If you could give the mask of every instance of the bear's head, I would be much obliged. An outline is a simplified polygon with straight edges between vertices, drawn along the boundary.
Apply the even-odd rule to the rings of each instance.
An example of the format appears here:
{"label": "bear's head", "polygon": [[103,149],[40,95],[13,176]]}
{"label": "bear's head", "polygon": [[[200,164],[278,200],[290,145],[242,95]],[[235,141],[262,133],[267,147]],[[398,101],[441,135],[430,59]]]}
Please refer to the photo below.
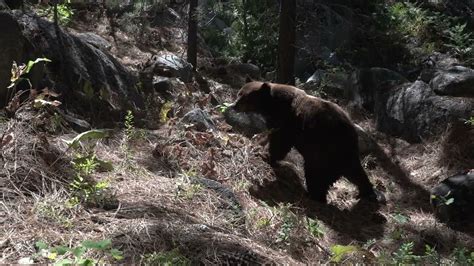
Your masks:
{"label": "bear's head", "polygon": [[261,114],[265,114],[268,110],[268,106],[271,100],[271,86],[269,83],[259,82],[254,81],[246,84],[241,88],[238,94],[238,98],[233,105],[234,110],[238,112],[252,112]]}

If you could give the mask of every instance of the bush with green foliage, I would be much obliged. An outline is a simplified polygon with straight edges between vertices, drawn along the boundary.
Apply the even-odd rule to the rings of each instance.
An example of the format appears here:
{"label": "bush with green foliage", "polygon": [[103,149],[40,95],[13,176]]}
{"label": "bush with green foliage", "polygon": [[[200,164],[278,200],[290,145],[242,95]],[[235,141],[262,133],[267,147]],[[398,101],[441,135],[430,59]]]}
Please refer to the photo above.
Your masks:
{"label": "bush with green foliage", "polygon": [[109,171],[113,170],[113,165],[109,162],[99,159],[96,155],[94,150],[97,141],[107,137],[108,135],[107,131],[103,130],[90,130],[77,135],[74,139],[66,142],[70,149],[73,149],[75,153],[72,162],[75,173],[73,180],[70,185],[70,188],[73,195],[69,204],[74,205],[80,203],[104,204],[106,200],[109,200],[105,192],[109,185],[107,181],[96,182],[90,177],[96,170],[100,169],[104,171]]}
{"label": "bush with green foliage", "polygon": [[145,265],[166,265],[164,266],[178,265],[182,266],[187,265],[191,265],[191,261],[180,253],[179,250],[175,249],[170,251],[156,252],[151,253],[143,256],[142,263]]}
{"label": "bush with green foliage", "polygon": [[[33,263],[40,258],[44,258],[54,265],[78,265],[89,266],[103,264],[107,262],[119,261],[123,259],[123,255],[121,251],[115,248],[112,248],[112,243],[110,239],[103,240],[97,241],[86,240],[76,247],[69,247],[62,245],[51,247],[43,241],[38,241],[35,245],[38,250],[31,258],[24,258],[19,261],[20,264],[29,264]],[[99,259],[95,259],[88,251],[93,251],[100,255]]]}
{"label": "bush with green foliage", "polygon": [[468,28],[466,23],[460,18],[452,17],[441,12],[429,9],[420,4],[417,4],[410,1],[399,1],[391,3],[384,3],[378,19],[383,30],[394,36],[400,36],[405,43],[420,48],[422,52],[429,54],[435,51],[448,52],[456,56],[467,64],[474,64],[474,36]]}
{"label": "bush with green foliage", "polygon": [[250,61],[265,69],[273,69],[276,65],[276,56],[278,40],[278,2],[267,0],[257,1],[241,0],[225,2],[213,0],[208,2],[208,9],[200,11],[206,13],[215,14],[215,18],[222,20],[229,28],[223,31],[211,25],[213,23],[207,23],[201,26],[203,36],[210,48],[220,56],[231,57],[238,57],[245,62]]}

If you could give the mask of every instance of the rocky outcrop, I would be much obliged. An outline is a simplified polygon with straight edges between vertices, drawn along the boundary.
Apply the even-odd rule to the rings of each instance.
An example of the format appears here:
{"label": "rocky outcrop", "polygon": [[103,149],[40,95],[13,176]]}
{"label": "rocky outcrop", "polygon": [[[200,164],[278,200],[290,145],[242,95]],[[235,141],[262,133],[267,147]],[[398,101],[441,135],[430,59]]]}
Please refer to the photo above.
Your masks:
{"label": "rocky outcrop", "polygon": [[261,133],[266,130],[266,125],[264,119],[260,116],[256,114],[250,113],[239,113],[235,111],[231,106],[225,110],[224,115],[225,121],[234,128],[233,129],[249,137],[250,137],[256,134]]}
{"label": "rocky outcrop", "polygon": [[472,69],[461,66],[454,66],[448,69],[439,71],[431,81],[430,85],[434,92],[439,95],[443,95],[459,97],[474,97],[474,70]]}
{"label": "rocky outcrop", "polygon": [[[10,97],[6,94],[10,94],[7,89],[10,83],[12,63],[15,61],[19,64],[24,63],[41,55],[39,53],[35,53],[32,45],[23,35],[21,28],[15,17],[11,15],[11,13],[4,11],[0,11],[0,24],[2,29],[0,35],[0,55],[1,53],[0,62],[0,107],[5,106]],[[38,80],[30,80],[35,86],[37,81]],[[38,70],[37,66],[34,70]]]}
{"label": "rocky outcrop", "polygon": [[199,131],[216,130],[216,127],[214,121],[212,120],[207,112],[201,109],[197,108],[190,111],[184,115],[181,121],[182,123],[187,124],[191,124]]}
{"label": "rocky outcrop", "polygon": [[470,220],[467,218],[472,218],[474,213],[474,206],[472,203],[474,200],[474,170],[464,172],[447,178],[438,185],[432,189],[430,201],[437,217],[442,221],[450,223],[451,222],[466,222]]}
{"label": "rocky outcrop", "polygon": [[375,67],[373,68],[359,69],[352,74],[351,80],[351,84],[346,91],[346,96],[352,103],[360,108],[364,108],[370,111],[374,111],[375,99],[377,93],[382,93],[398,85],[408,82],[408,80],[396,72],[388,69]]}
{"label": "rocky outcrop", "polygon": [[[61,29],[56,29],[52,23],[34,15],[17,12],[0,12],[0,24],[8,30],[8,34],[0,34],[0,49],[11,49],[5,52],[8,56],[0,58],[0,70],[9,69],[12,58],[22,63],[32,60],[39,56],[53,60],[47,65],[48,71],[48,78],[54,89],[62,95],[62,100],[81,113],[87,114],[94,118],[108,121],[123,113],[126,109],[139,110],[144,107],[144,100],[136,88],[137,79],[122,66],[114,57],[104,50],[91,43],[97,43],[97,38],[85,34],[78,37],[68,33]],[[3,89],[9,78],[4,73],[0,73],[0,83]]]}
{"label": "rocky outcrop", "polygon": [[466,119],[474,115],[474,99],[470,98],[459,98],[436,95],[429,85],[421,81],[417,81],[411,84],[404,84],[386,91],[377,93],[375,101],[375,113],[377,129],[392,135],[399,136],[411,142],[418,142],[423,138],[427,138],[439,135],[445,132],[449,124],[455,121]]}

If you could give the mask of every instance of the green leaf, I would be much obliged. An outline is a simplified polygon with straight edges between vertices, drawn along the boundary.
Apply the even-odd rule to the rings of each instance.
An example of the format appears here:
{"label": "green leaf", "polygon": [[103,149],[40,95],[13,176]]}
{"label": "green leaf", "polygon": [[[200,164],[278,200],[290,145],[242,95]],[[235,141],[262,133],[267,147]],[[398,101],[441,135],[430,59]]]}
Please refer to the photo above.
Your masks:
{"label": "green leaf", "polygon": [[445,205],[449,205],[453,203],[454,203],[454,198],[450,198],[446,200]]}
{"label": "green leaf", "polygon": [[65,141],[67,145],[71,148],[76,148],[78,147],[80,142],[82,141],[96,139],[96,140],[101,139],[102,139],[108,136],[108,134],[106,130],[89,130],[78,135],[73,139],[69,141]]}
{"label": "green leaf", "polygon": [[52,247],[51,252],[54,252],[58,254],[59,255],[63,255],[67,253],[69,250],[70,252],[70,248],[69,248],[65,246],[57,246],[53,248]]}
{"label": "green leaf", "polygon": [[72,265],[73,263],[73,261],[69,259],[62,259],[57,261],[53,264],[56,266],[65,266]]}
{"label": "green leaf", "polygon": [[99,241],[95,241],[85,240],[82,244],[82,246],[87,248],[89,249],[104,250],[110,247],[111,247],[111,241],[110,239],[106,239],[104,240]]}
{"label": "green leaf", "polygon": [[331,251],[333,254],[331,261],[337,263],[341,261],[345,255],[346,255],[353,252],[358,251],[359,248],[355,246],[349,245],[335,245],[331,247]]}
{"label": "green leaf", "polygon": [[406,216],[402,214],[398,213],[394,215],[391,216],[395,219],[394,220],[401,224],[405,224],[405,223],[409,222],[409,217]]}
{"label": "green leaf", "polygon": [[161,124],[162,123],[166,123],[164,122],[168,121],[168,113],[172,110],[173,106],[173,103],[168,101],[161,107],[160,113],[159,115]]}
{"label": "green leaf", "polygon": [[83,266],[91,266],[96,265],[96,261],[92,259],[88,258],[84,259],[79,259],[75,264]]}
{"label": "green leaf", "polygon": [[39,250],[48,249],[48,245],[44,242],[40,241],[37,241],[35,244],[35,245]]}
{"label": "green leaf", "polygon": [[38,58],[34,61],[29,61],[27,65],[26,69],[24,73],[29,73],[34,65],[40,62],[53,62],[49,59],[45,58]]}
{"label": "green leaf", "polygon": [[111,249],[110,252],[111,256],[116,260],[122,260],[123,258],[123,252],[119,250],[114,248],[115,249]]}
{"label": "green leaf", "polygon": [[114,168],[112,162],[108,161],[105,161],[97,158],[95,159],[99,166],[99,170],[101,171],[108,172],[113,171]]}
{"label": "green leaf", "polygon": [[78,258],[82,257],[85,252],[86,252],[87,248],[82,246],[78,246],[80,247],[77,247],[73,249],[71,250],[73,251],[71,251],[73,255],[77,258]]}

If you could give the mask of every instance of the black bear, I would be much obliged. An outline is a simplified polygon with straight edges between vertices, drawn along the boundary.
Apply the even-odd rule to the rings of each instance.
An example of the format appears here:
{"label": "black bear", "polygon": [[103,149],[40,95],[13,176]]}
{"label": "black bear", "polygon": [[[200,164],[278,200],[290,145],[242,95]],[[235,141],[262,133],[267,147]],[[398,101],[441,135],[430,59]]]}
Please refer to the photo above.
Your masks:
{"label": "black bear", "polygon": [[319,98],[308,95],[302,90],[292,86],[280,84],[259,82],[254,81],[244,85],[239,92],[237,101],[232,106],[238,112],[252,112],[260,114],[265,118],[268,127],[272,129],[269,135],[269,159],[271,165],[275,165],[277,161],[282,160],[293,146],[303,157],[306,182],[309,194],[312,199],[325,203],[327,202],[326,196],[330,187],[340,176],[344,176],[358,187],[359,197],[373,201],[385,202],[384,196],[373,188],[360,162],[358,148],[358,136],[354,125],[346,113],[336,104]]}

